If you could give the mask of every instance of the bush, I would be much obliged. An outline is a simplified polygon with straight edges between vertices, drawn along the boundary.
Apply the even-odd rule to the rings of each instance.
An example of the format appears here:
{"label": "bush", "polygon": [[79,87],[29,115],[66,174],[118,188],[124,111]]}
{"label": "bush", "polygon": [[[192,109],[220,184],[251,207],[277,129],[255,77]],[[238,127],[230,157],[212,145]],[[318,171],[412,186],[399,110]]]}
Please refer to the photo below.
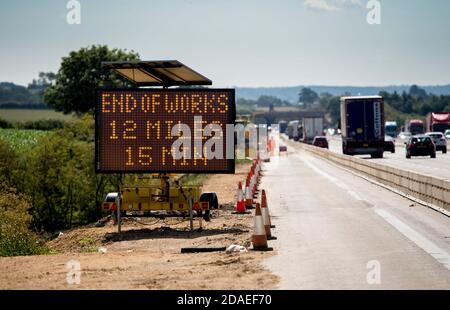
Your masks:
{"label": "bush", "polygon": [[29,228],[31,221],[31,217],[27,210],[30,208],[30,203],[24,196],[17,194],[15,189],[9,187],[2,182],[0,185],[0,256],[8,256],[31,255],[42,254],[48,251],[41,241]]}
{"label": "bush", "polygon": [[31,121],[27,121],[23,123],[16,123],[16,128],[23,129],[46,130],[44,131],[63,128],[64,124],[64,121],[56,119],[42,119],[44,120]]}
{"label": "bush", "polygon": [[63,120],[55,119],[45,119],[33,121],[19,122],[10,122],[6,120],[0,118],[0,128],[9,129],[13,128],[20,129],[25,129],[42,130],[47,131],[55,129],[59,129],[64,127],[64,122]]}
{"label": "bush", "polygon": [[17,171],[18,163],[17,159],[18,155],[14,150],[9,143],[1,139],[0,140],[0,183],[14,184],[14,178]]}
{"label": "bush", "polygon": [[107,192],[115,191],[121,179],[120,175],[95,174],[94,157],[94,121],[92,115],[66,122],[64,128],[53,131],[40,139],[38,145],[28,153],[26,184],[26,192],[31,198],[33,202],[32,212],[34,225],[37,229],[53,232],[59,229],[97,221],[101,216],[101,204]]}
{"label": "bush", "polygon": [[116,191],[121,182],[132,183],[137,179],[137,175],[101,174],[95,174],[94,157],[94,137],[95,123],[92,116],[86,116],[65,122],[63,128],[50,131],[36,138],[36,144],[25,152],[16,151],[6,142],[0,140],[0,180],[15,188],[21,193],[27,195],[32,203],[30,210],[32,227],[37,231],[48,231],[53,233],[58,230],[97,221],[102,215],[101,204],[107,192]]}
{"label": "bush", "polygon": [[14,127],[13,124],[5,120],[0,118],[0,128],[5,128],[5,129],[9,128],[13,128]]}

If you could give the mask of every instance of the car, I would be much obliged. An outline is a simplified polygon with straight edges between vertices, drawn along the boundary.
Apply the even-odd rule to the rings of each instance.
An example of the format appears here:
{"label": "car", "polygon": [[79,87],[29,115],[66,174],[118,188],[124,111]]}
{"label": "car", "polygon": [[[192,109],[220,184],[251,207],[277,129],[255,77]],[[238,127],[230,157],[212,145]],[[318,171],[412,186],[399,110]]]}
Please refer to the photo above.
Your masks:
{"label": "car", "polygon": [[416,136],[412,136],[406,143],[405,141],[406,147],[406,158],[410,159],[413,156],[431,156],[431,158],[436,158],[436,151],[435,146],[430,136],[424,135],[418,135]]}
{"label": "car", "polygon": [[281,145],[279,147],[279,152],[287,152],[287,146]]}
{"label": "car", "polygon": [[447,129],[444,134],[444,135],[448,141],[449,139],[450,141],[450,129]]}
{"label": "car", "polygon": [[388,152],[395,153],[395,141],[391,136],[387,136],[386,134],[385,138],[384,149],[385,152]]}
{"label": "car", "polygon": [[324,136],[315,136],[313,140],[312,145],[323,148],[327,148],[329,147],[327,138]]}
{"label": "car", "polygon": [[426,135],[431,137],[436,148],[436,151],[442,151],[443,155],[447,153],[447,141],[445,138],[444,134],[440,132],[430,132],[426,133]]}
{"label": "car", "polygon": [[410,132],[400,132],[398,136],[400,139],[405,140],[409,139],[412,136]]}

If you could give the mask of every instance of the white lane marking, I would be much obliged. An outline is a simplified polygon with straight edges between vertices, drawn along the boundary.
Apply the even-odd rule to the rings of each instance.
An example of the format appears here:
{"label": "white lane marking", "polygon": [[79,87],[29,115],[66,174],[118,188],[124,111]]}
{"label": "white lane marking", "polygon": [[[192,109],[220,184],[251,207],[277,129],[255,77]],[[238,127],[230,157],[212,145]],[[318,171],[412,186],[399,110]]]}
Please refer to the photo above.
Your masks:
{"label": "white lane marking", "polygon": [[347,189],[346,185],[341,182],[341,181],[325,172],[314,165],[308,160],[305,159],[299,155],[296,155],[299,159],[303,161],[306,165],[315,171],[323,176],[328,179],[336,185],[341,188],[347,190]]}
{"label": "white lane marking", "polygon": [[[378,208],[373,211],[375,212],[395,228],[401,233],[434,258],[445,267],[450,270],[450,255],[444,250],[431,241],[426,238],[416,231],[385,210]],[[336,178],[326,173],[317,167],[307,160],[303,158],[299,155],[297,155],[304,163],[317,172],[327,178],[340,187],[344,189],[351,195],[358,200],[365,201],[361,197],[354,192],[348,189],[346,185]]]}
{"label": "white lane marking", "polygon": [[351,190],[341,181],[325,172],[310,162],[310,161],[303,158],[299,155],[296,156],[303,161],[306,165],[332,182],[337,186],[344,190],[346,190],[350,196],[351,196],[357,200],[361,201],[365,200],[355,192]]}
{"label": "white lane marking", "polygon": [[357,200],[361,201],[365,201],[365,199],[364,199],[355,192],[351,190],[347,190],[348,194],[349,194]]}
{"label": "white lane marking", "polygon": [[377,208],[373,211],[376,213],[395,228],[401,233],[434,258],[440,263],[450,270],[450,256],[447,252],[425,237],[410,227],[388,212],[386,210]]}

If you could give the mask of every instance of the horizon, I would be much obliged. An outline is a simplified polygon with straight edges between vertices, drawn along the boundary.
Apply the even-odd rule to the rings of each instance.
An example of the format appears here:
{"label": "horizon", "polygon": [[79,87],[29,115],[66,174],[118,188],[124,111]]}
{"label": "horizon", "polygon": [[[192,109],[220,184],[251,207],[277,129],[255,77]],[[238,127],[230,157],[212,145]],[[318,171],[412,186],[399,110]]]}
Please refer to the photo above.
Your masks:
{"label": "horizon", "polygon": [[[354,88],[382,88],[405,87],[410,87],[414,85],[421,87],[445,87],[450,86],[450,82],[446,83],[440,84],[414,84],[416,83],[408,84],[401,84],[379,85],[333,85],[307,84],[287,85],[251,86],[244,86],[236,85],[226,86],[232,88],[247,88],[251,89],[272,88],[290,88],[303,87],[307,88],[314,87],[326,87],[347,88],[345,87]],[[19,84],[12,81],[2,80],[0,83],[11,83],[17,86],[27,87],[32,80],[25,84]],[[203,86],[201,87],[214,88],[211,86]]]}
{"label": "horizon", "polygon": [[[112,48],[135,50],[143,60],[162,59],[177,59],[214,81],[214,87],[267,88],[271,87],[326,86],[382,87],[408,85],[432,86],[450,84],[450,41],[442,38],[450,38],[450,2],[443,0],[424,1],[416,0],[381,1],[381,24],[368,24],[367,17],[369,11],[364,0],[246,1],[186,1],[180,0],[147,2],[142,0],[109,2],[105,0],[88,1],[80,0],[80,24],[68,24],[67,17],[71,10],[65,7],[70,1],[44,0],[30,4],[20,0],[0,4],[0,37],[7,48],[0,49],[0,80],[26,86],[41,72],[57,72],[61,59],[71,51],[91,45],[105,44]],[[126,21],[125,25],[120,25],[120,20]]]}

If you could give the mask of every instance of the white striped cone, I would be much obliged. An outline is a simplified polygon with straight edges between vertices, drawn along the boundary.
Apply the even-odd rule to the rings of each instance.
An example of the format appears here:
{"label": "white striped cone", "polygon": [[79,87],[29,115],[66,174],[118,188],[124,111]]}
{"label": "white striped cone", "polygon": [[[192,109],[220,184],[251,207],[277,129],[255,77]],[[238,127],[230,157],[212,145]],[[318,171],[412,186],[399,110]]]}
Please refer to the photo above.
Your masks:
{"label": "white striped cone", "polygon": [[263,218],[261,213],[261,209],[259,203],[257,203],[255,212],[254,223],[254,230],[251,240],[252,238],[253,249],[258,250],[263,250],[268,248],[267,238],[264,225]]}
{"label": "white striped cone", "polygon": [[248,208],[253,206],[253,196],[252,194],[249,186],[246,186],[245,189],[245,201],[246,199],[245,206]]}
{"label": "white striped cone", "polygon": [[243,200],[243,192],[241,188],[238,188],[237,193],[237,201],[239,201]]}
{"label": "white striped cone", "polygon": [[238,188],[237,200],[236,205],[236,212],[241,213],[247,212],[246,211],[245,202],[243,192],[241,188]]}
{"label": "white striped cone", "polygon": [[271,227],[269,215],[269,211],[267,207],[262,207],[261,210],[262,215],[265,229],[266,236],[269,238],[272,237],[271,232]]}

